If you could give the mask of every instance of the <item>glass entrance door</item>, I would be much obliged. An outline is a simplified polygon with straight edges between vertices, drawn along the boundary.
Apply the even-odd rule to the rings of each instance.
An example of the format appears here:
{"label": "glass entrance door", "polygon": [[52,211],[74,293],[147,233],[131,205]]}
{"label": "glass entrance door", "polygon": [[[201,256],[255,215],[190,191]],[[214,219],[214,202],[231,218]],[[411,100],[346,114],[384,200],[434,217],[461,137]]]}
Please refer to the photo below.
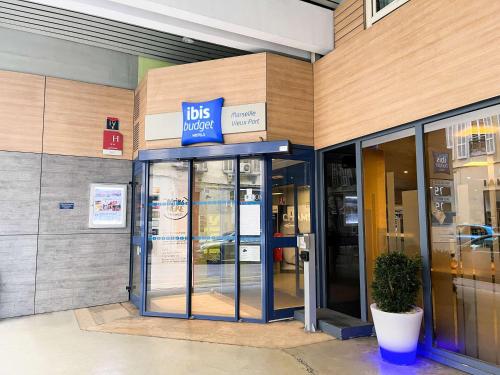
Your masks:
{"label": "glass entrance door", "polygon": [[264,321],[293,316],[294,309],[303,307],[304,295],[303,265],[296,246],[298,234],[314,232],[314,223],[312,211],[314,193],[312,184],[314,152],[310,149],[298,148],[284,157],[254,156],[182,160],[146,160],[144,177],[147,200],[147,215],[140,220],[146,222],[144,235],[142,299],[143,303],[142,314],[148,316],[204,318],[222,320]]}
{"label": "glass entrance door", "polygon": [[139,162],[134,164],[132,190],[134,206],[133,205],[132,220],[132,235],[131,248],[129,293],[131,302],[139,309],[141,309],[142,273],[142,267],[143,237],[145,231],[144,224],[145,206],[144,202],[145,196],[144,186],[145,170],[145,164]]}
{"label": "glass entrance door", "polygon": [[151,162],[149,170],[148,205],[148,242],[146,264],[146,296],[145,311],[151,315],[156,315],[178,317],[188,317],[189,275],[188,246],[189,186],[189,171],[190,163],[186,161]]}
{"label": "glass entrance door", "polygon": [[235,159],[223,160],[195,161],[193,170],[192,209],[192,273],[191,310],[193,316],[213,316],[231,318],[235,318],[235,294],[236,290],[235,273],[235,254],[236,232],[235,224],[236,212],[235,196],[236,190],[236,172]]}
{"label": "glass entrance door", "polygon": [[155,161],[149,163],[148,178],[148,235],[146,261],[145,304],[144,315],[175,317],[215,318],[219,320],[235,320],[260,321],[264,320],[263,279],[265,262],[262,261],[264,252],[263,207],[262,193],[264,177],[263,158],[242,158],[183,161]]}
{"label": "glass entrance door", "polygon": [[272,223],[269,229],[270,244],[268,258],[268,271],[271,276],[269,303],[271,307],[270,320],[292,317],[295,310],[304,306],[304,280],[303,276],[304,266],[300,259],[297,245],[297,235],[313,232],[312,211],[312,159],[287,158],[274,158],[269,161],[270,178],[268,182],[271,187],[268,191],[272,215]]}

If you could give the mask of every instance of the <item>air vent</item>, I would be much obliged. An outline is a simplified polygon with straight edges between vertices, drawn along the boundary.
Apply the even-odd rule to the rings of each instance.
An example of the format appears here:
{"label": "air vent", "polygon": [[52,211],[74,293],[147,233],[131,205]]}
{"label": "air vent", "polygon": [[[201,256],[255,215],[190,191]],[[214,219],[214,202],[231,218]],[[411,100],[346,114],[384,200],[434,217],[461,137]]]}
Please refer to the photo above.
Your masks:
{"label": "air vent", "polygon": [[247,52],[210,43],[195,40],[191,43],[186,43],[181,36],[158,31],[81,13],[21,0],[0,1],[0,26],[72,41],[136,55],[146,56],[179,64],[216,59],[246,54]]}
{"label": "air vent", "polygon": [[134,123],[133,130],[133,152],[137,151],[139,148],[139,132],[140,126],[138,122],[136,123]]}
{"label": "air vent", "polygon": [[133,119],[134,123],[138,120],[140,111],[141,93],[141,92],[139,89],[134,96],[134,100]]}

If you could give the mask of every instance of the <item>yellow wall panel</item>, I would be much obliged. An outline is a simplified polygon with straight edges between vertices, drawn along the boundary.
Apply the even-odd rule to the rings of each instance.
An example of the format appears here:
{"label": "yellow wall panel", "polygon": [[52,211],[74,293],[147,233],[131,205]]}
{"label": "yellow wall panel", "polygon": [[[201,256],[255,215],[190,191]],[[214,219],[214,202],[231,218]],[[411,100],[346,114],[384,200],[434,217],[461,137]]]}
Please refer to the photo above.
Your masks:
{"label": "yellow wall panel", "polygon": [[[47,77],[46,87],[46,101],[43,149],[45,153],[53,154],[124,159],[132,159],[132,133],[133,101],[134,95],[133,91],[124,89]],[[120,131],[124,137],[124,148],[122,156],[102,155],[102,137],[103,131],[106,127],[106,120],[107,116],[120,118]]]}
{"label": "yellow wall panel", "polygon": [[7,151],[15,151],[40,153],[42,149],[43,118],[45,77],[41,76],[20,73],[5,71],[0,71],[0,150]]}
{"label": "yellow wall panel", "polygon": [[500,14],[500,1],[480,0],[475,1],[459,0],[412,0],[340,46],[314,64],[314,127],[315,147],[320,148],[400,125],[475,102],[500,95],[500,42],[500,23],[495,15]]}

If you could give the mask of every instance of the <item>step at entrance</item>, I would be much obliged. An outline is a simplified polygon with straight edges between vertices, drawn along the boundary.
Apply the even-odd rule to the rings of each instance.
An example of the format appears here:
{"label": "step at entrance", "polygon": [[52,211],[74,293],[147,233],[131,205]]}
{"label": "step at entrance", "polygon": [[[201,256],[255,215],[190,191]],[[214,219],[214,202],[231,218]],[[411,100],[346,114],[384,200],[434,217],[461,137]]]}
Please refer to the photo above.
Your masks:
{"label": "step at entrance", "polygon": [[[357,337],[373,336],[374,332],[372,323],[366,322],[348,315],[324,308],[317,309],[318,328],[322,331],[331,335],[338,339],[344,340]],[[304,310],[297,310],[294,314],[294,319],[304,322]]]}

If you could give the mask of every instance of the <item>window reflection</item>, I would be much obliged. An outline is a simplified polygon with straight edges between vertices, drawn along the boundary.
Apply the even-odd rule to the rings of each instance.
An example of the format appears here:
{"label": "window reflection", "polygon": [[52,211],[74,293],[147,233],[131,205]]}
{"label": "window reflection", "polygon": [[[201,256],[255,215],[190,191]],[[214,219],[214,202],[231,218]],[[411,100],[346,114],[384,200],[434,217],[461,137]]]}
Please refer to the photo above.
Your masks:
{"label": "window reflection", "polygon": [[427,181],[429,188],[429,210],[434,327],[435,346],[457,352],[495,364],[500,364],[500,288],[499,284],[500,256],[499,249],[500,167],[498,151],[498,136],[500,106],[490,108],[445,120],[425,126],[425,135],[427,163]]}
{"label": "window reflection", "polygon": [[235,316],[235,203],[235,160],[217,160],[194,162],[194,176],[192,196],[192,259],[193,263],[192,280],[192,298],[192,315],[228,316]]}
{"label": "window reflection", "polygon": [[146,309],[149,311],[182,314],[186,314],[187,254],[187,233],[188,199],[188,176],[189,166],[188,162],[163,162],[159,163],[152,163],[150,167],[148,207],[148,216],[149,222],[148,229],[147,278]]}
{"label": "window reflection", "polygon": [[262,319],[262,261],[261,254],[265,253],[261,250],[261,236],[263,232],[263,226],[261,221],[261,217],[263,206],[262,194],[263,190],[263,161],[260,159],[240,159],[240,191],[239,195],[240,223],[240,243],[239,256],[240,262],[239,266],[240,270],[240,317],[245,318]]}
{"label": "window reflection", "polygon": [[[363,175],[365,226],[365,247],[367,274],[367,290],[369,305],[373,302],[371,295],[371,285],[373,281],[373,270],[376,257],[382,253],[400,251],[410,256],[415,256],[420,254],[419,226],[417,188],[415,137],[411,136],[401,137],[396,134],[382,138],[378,144],[371,142],[363,145]],[[418,299],[418,305],[422,305],[422,295]]]}

